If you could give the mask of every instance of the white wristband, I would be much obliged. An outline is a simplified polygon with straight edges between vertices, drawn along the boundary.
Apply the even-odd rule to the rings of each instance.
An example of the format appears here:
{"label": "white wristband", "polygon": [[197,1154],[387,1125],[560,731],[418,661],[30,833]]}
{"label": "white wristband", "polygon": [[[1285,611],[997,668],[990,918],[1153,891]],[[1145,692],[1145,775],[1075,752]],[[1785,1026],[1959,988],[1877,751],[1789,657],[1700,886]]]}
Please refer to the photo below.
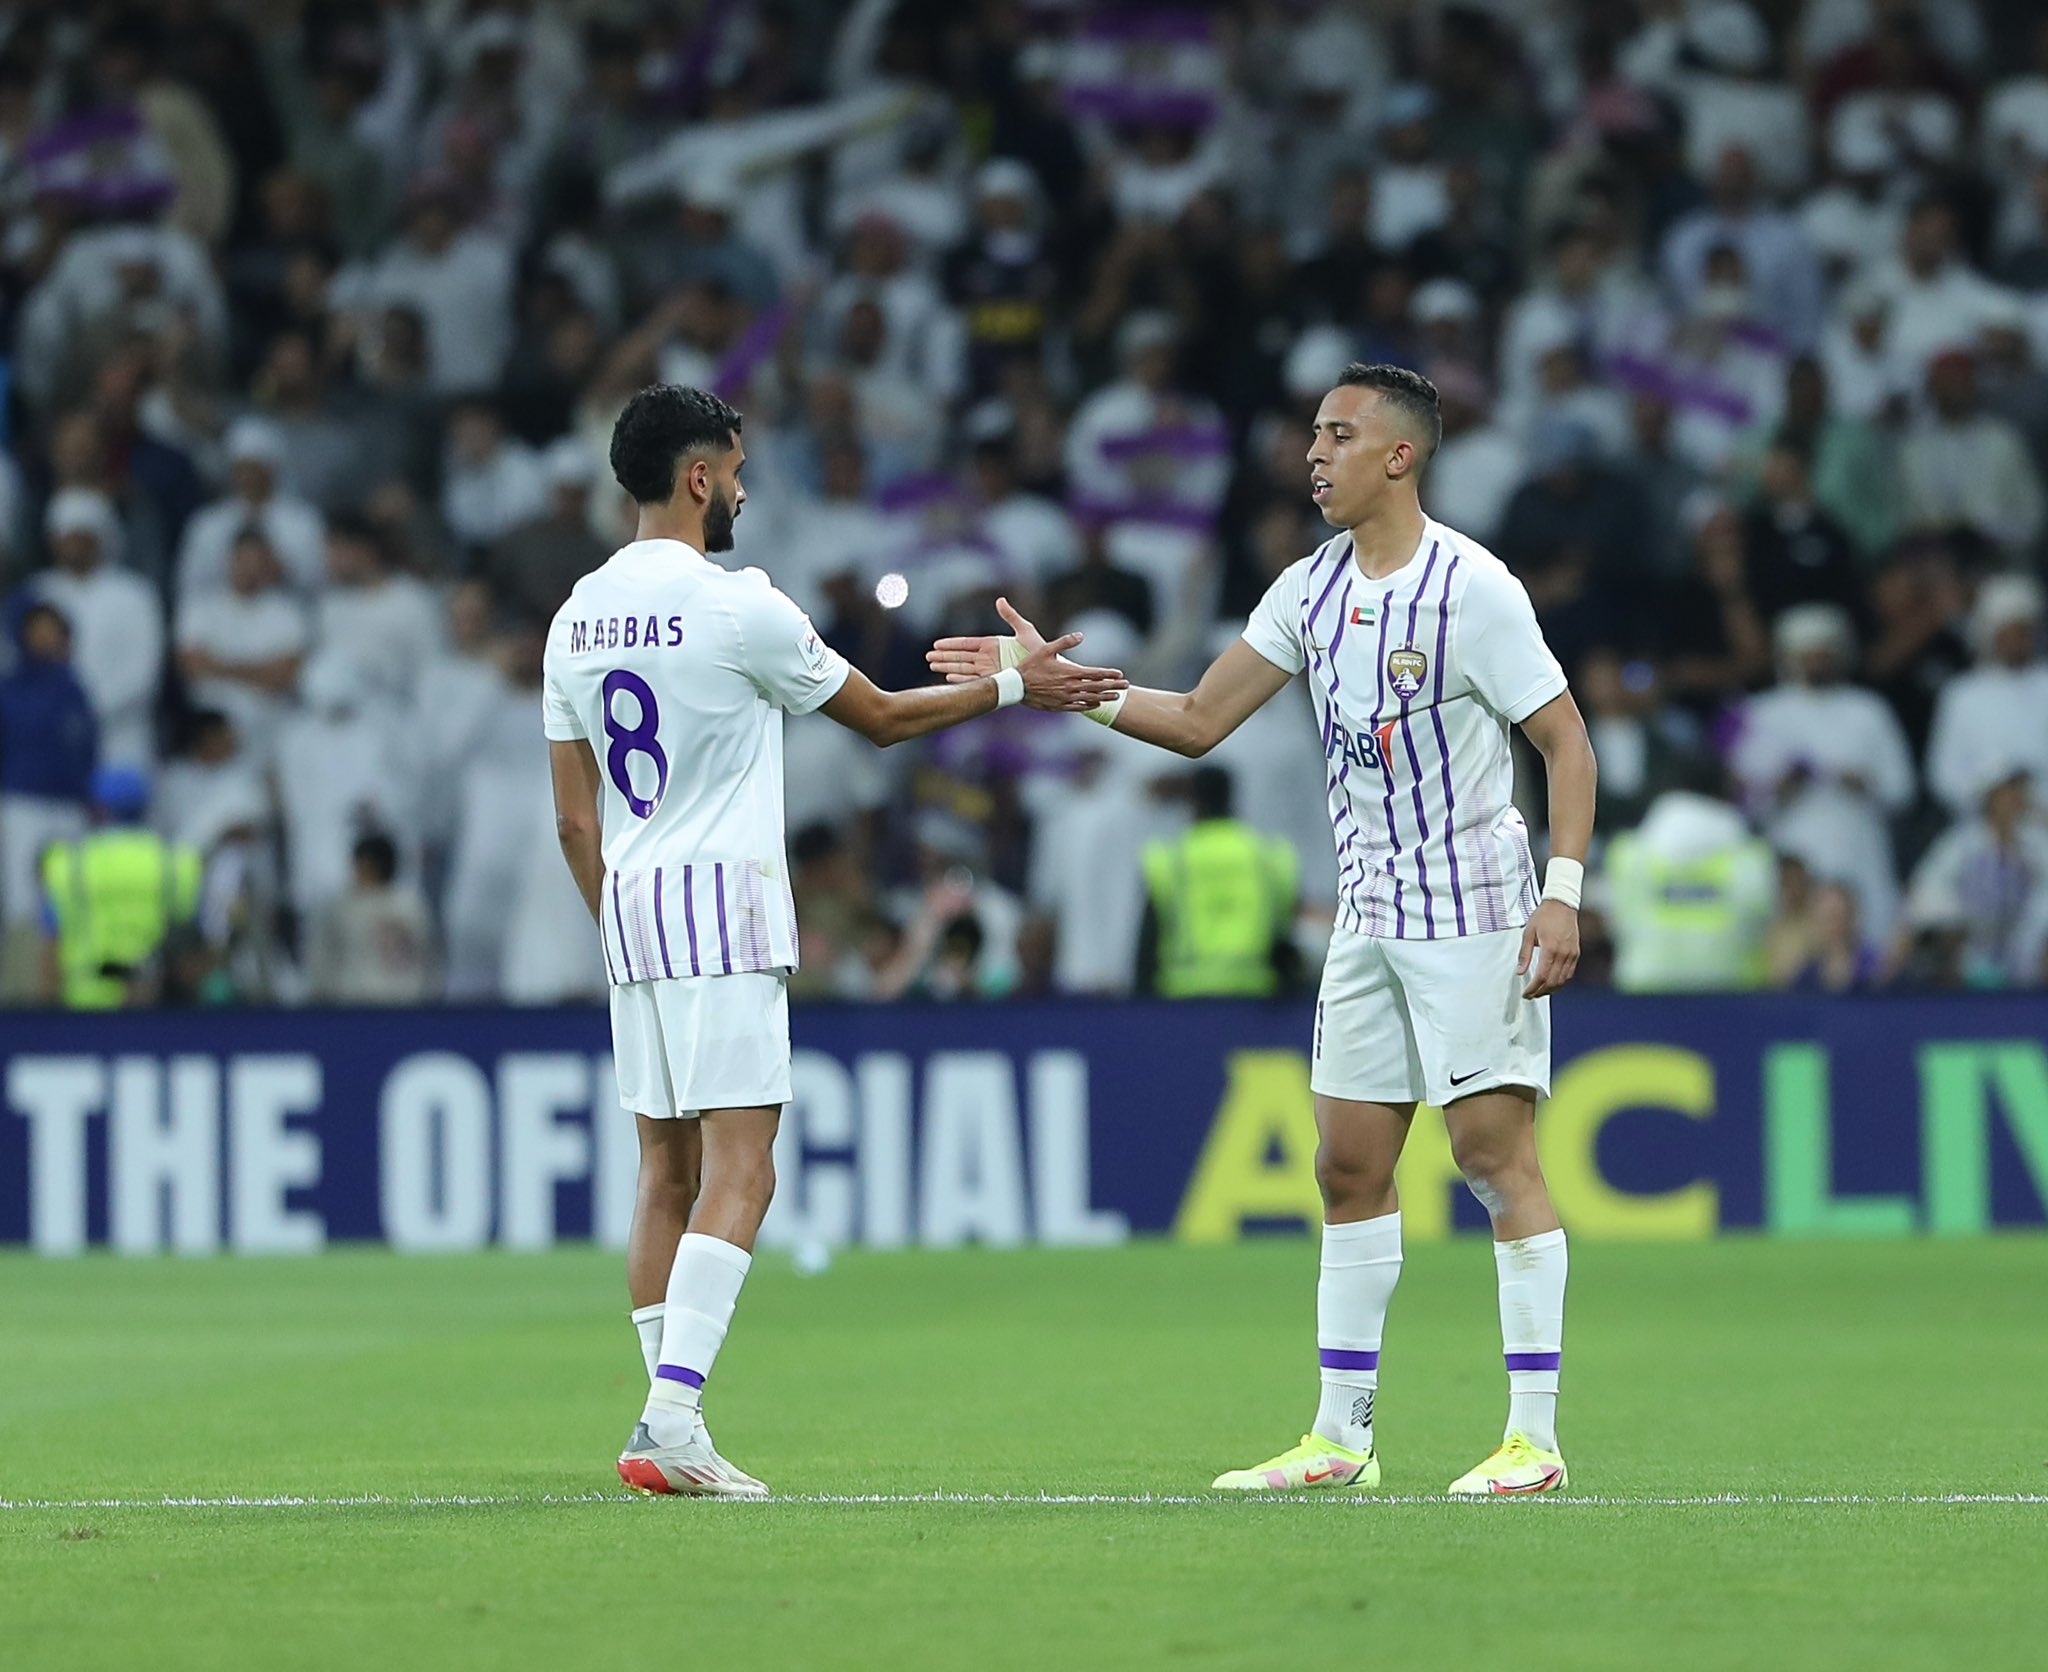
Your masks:
{"label": "white wristband", "polygon": [[1543,899],[1558,901],[1576,910],[1580,907],[1584,880],[1584,865],[1581,861],[1561,856],[1553,856],[1548,862],[1542,894]]}
{"label": "white wristband", "polygon": [[1129,695],[1129,689],[1117,692],[1095,708],[1083,711],[1086,719],[1113,729]]}
{"label": "white wristband", "polygon": [[993,677],[998,696],[997,708],[1001,709],[1013,706],[1023,701],[1025,693],[1023,674],[1016,667],[1004,667]]}

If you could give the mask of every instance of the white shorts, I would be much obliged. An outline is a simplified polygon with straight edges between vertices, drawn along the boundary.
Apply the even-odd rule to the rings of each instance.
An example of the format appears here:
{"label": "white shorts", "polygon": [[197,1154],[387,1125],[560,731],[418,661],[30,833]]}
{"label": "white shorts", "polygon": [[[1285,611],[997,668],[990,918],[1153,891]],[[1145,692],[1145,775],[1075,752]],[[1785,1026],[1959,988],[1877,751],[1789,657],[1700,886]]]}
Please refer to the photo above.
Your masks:
{"label": "white shorts", "polygon": [[628,1110],[654,1118],[693,1117],[706,1109],[782,1106],[791,1100],[791,1053],[785,978],[777,973],[747,973],[650,980],[611,987],[612,1032],[620,1103]]}
{"label": "white shorts", "polygon": [[1547,1096],[1550,1082],[1549,998],[1528,1001],[1520,995],[1529,978],[1516,972],[1523,930],[1512,930],[1424,941],[1374,937],[1339,929],[1330,946],[1316,1007],[1311,1082],[1313,1092],[1341,1099],[1391,1104],[1425,1101],[1435,1105],[1503,1086],[1527,1087]]}

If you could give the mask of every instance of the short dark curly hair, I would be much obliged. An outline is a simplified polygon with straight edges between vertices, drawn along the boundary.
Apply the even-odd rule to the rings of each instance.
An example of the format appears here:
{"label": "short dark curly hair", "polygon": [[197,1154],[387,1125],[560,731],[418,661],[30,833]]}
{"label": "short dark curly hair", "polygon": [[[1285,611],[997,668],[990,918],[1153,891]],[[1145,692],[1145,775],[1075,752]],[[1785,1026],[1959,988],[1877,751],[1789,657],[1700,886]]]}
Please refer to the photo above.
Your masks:
{"label": "short dark curly hair", "polygon": [[1428,378],[1406,367],[1384,363],[1370,364],[1353,362],[1338,376],[1338,386],[1364,387],[1375,391],[1413,425],[1423,462],[1433,456],[1443,438],[1438,389]]}
{"label": "short dark curly hair", "polygon": [[674,495],[678,462],[692,453],[729,451],[742,427],[741,414],[724,400],[708,391],[676,384],[656,384],[640,390],[627,403],[616,422],[608,456],[617,483],[640,505],[664,504]]}

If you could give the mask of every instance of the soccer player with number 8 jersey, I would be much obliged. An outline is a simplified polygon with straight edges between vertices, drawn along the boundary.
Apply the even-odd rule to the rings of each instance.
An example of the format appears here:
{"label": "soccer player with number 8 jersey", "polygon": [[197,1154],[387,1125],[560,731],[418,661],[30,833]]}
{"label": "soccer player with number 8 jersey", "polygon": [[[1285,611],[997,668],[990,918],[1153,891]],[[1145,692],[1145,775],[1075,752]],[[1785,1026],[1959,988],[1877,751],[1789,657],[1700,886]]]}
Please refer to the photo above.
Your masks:
{"label": "soccer player with number 8 jersey", "polygon": [[801,610],[758,569],[726,570],[711,557],[731,549],[733,525],[745,502],[740,414],[713,394],[664,384],[638,392],[617,420],[610,451],[614,474],[639,508],[637,537],[579,583],[551,626],[545,657],[544,709],[561,846],[603,938],[621,1102],[637,1116],[641,1159],[627,1275],[651,1389],[618,1469],[627,1484],[644,1492],[758,1498],[768,1489],[718,1454],[701,1418],[702,1391],[729,1328],[773,1187],[772,1140],[792,1083],[785,983],[799,956],[784,840],[782,714],[820,712],[885,747],[1022,701],[1042,710],[1085,712],[1126,688],[1120,673],[1066,663],[1073,634],[987,679],[904,692],[882,692],[824,642]]}

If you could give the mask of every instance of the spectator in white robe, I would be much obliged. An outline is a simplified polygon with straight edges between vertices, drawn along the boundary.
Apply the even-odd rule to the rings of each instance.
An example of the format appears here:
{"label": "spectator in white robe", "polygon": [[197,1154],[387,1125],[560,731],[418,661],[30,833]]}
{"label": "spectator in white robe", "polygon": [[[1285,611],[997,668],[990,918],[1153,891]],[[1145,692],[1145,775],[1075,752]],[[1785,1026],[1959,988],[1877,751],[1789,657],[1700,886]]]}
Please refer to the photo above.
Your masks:
{"label": "spectator in white robe", "polygon": [[1229,432],[1222,415],[1208,399],[1177,387],[1178,330],[1170,313],[1146,310],[1128,316],[1115,338],[1122,375],[1085,398],[1076,412],[1065,441],[1069,502],[1079,517],[1098,519],[1129,538],[1116,541],[1123,556],[1140,564],[1157,597],[1176,596],[1222,506],[1232,472]]}
{"label": "spectator in white robe", "polygon": [[437,658],[441,644],[441,615],[428,588],[413,576],[394,571],[384,533],[366,519],[351,516],[334,518],[326,539],[329,585],[318,603],[316,641],[320,650],[342,654],[365,681],[363,700],[398,710],[411,706],[420,674]]}
{"label": "spectator in white robe", "polygon": [[309,660],[300,679],[304,708],[280,728],[276,773],[289,862],[288,897],[306,925],[350,887],[353,846],[361,835],[379,831],[393,838],[406,870],[418,862],[415,775],[403,765],[399,749],[401,728],[380,717],[373,702],[371,680],[345,651],[325,649]]}
{"label": "spectator in white robe", "polygon": [[445,848],[455,834],[461,777],[466,763],[475,757],[494,713],[509,695],[498,655],[496,602],[488,585],[477,578],[458,583],[449,594],[445,611],[446,634],[443,646],[420,675],[413,707],[413,725],[417,748],[422,836],[432,848]]}
{"label": "spectator in white robe", "polygon": [[1762,194],[1756,153],[1746,144],[1728,144],[1712,165],[1709,203],[1678,221],[1665,236],[1659,262],[1679,308],[1694,313],[1704,292],[1720,281],[1712,268],[1715,251],[1732,247],[1738,254],[1752,294],[1751,317],[1774,334],[1786,352],[1800,352],[1813,344],[1821,323],[1825,299],[1822,266],[1799,221],[1772,206]]}
{"label": "spectator in white robe", "polygon": [[274,546],[259,527],[249,526],[234,541],[225,585],[193,596],[178,608],[175,635],[176,663],[193,703],[221,712],[233,723],[253,761],[268,762],[278,727],[295,700],[300,669],[312,639],[307,603],[287,589]]}
{"label": "spectator in white robe", "polygon": [[1897,908],[1898,888],[1889,821],[1913,801],[1915,778],[1907,740],[1890,707],[1873,691],[1847,683],[1857,648],[1847,613],[1832,605],[1810,604],[1784,611],[1772,631],[1779,683],[1747,702],[1730,765],[1774,846],[1803,860],[1814,875],[1842,882],[1856,892],[1862,918],[1874,939],[1889,937]]}
{"label": "spectator in white robe", "polygon": [[497,385],[513,340],[514,251],[501,233],[462,225],[461,211],[447,180],[423,184],[408,205],[402,236],[370,261],[352,266],[335,277],[332,301],[365,322],[377,320],[395,306],[415,311],[425,328],[428,379],[437,394],[452,396],[484,391]]}
{"label": "spectator in white robe", "polygon": [[1508,502],[1529,473],[1527,452],[1513,430],[1496,420],[1483,376],[1465,365],[1450,364],[1435,370],[1443,422],[1443,441],[1429,465],[1424,486],[1430,514],[1489,545],[1497,533]]}
{"label": "spectator in white robe", "polygon": [[1975,357],[1966,350],[1950,350],[1936,357],[1927,374],[1929,408],[1916,419],[1900,453],[1907,524],[1910,528],[1937,531],[1964,528],[2015,556],[2030,555],[2048,518],[2048,497],[2024,438],[2016,425],[1986,409],[1980,399]]}
{"label": "spectator in white robe", "polygon": [[465,544],[476,547],[489,546],[547,510],[551,485],[540,453],[506,433],[502,417],[493,402],[480,398],[462,402],[452,414],[443,477],[442,512],[449,529]]}
{"label": "spectator in white robe", "polygon": [[518,883],[503,907],[506,922],[497,989],[504,1002],[515,1005],[549,1005],[582,1002],[604,1003],[608,988],[600,940],[587,907],[567,866],[563,864],[551,801],[543,793],[523,805],[510,822],[520,856]]}
{"label": "spectator in white robe", "polygon": [[268,418],[245,417],[230,424],[223,445],[229,476],[229,493],[198,511],[188,523],[178,553],[177,593],[181,603],[229,588],[230,555],[238,538],[246,528],[258,528],[270,543],[290,587],[308,598],[317,593],[324,581],[323,518],[314,506],[289,491],[282,477],[288,442],[280,426]]}
{"label": "spectator in white robe", "polygon": [[[175,226],[123,223],[77,229],[61,242],[49,267],[22,304],[14,334],[14,361],[23,394],[32,405],[47,407],[89,387],[101,358],[134,330],[154,335],[167,317],[188,320],[197,350],[205,354],[217,350],[226,337],[227,313],[224,291],[204,245]],[[34,224],[25,218],[15,224],[25,233]]]}
{"label": "spectator in white robe", "polygon": [[1897,256],[1869,273],[1871,283],[1888,307],[1884,342],[1893,386],[1919,391],[1935,357],[1949,350],[1974,348],[1986,324],[2004,316],[2010,305],[2004,292],[1963,260],[1956,209],[1941,197],[1929,196],[1917,201],[1909,213]]}
{"label": "spectator in white robe", "polygon": [[1962,981],[1971,987],[2032,986],[2041,983],[2040,955],[2032,943],[2032,926],[2048,894],[2048,828],[2039,821],[2030,768],[2011,756],[1982,768],[1975,808],[1938,837],[1915,869],[1902,914],[1901,944],[1895,955],[1902,962],[1913,936],[1927,932],[1960,934]]}
{"label": "spectator in white robe", "polygon": [[524,623],[495,642],[491,657],[499,669],[499,699],[490,704],[455,767],[458,804],[444,913],[448,948],[448,993],[451,999],[485,1001],[499,996],[507,933],[506,903],[520,885],[525,859],[523,808],[548,799],[549,764],[540,729],[541,658],[546,636],[538,624]]}
{"label": "spectator in white robe", "polygon": [[1059,994],[1102,997],[1131,992],[1144,899],[1141,851],[1155,818],[1138,775],[1111,759],[1121,741],[1106,733],[1082,735],[1077,727],[1070,779],[1046,799],[1033,844],[1027,899],[1033,914],[1050,922],[1053,933],[1052,985]]}
{"label": "spectator in white robe", "polygon": [[164,666],[163,608],[155,586],[120,563],[124,542],[119,519],[108,497],[91,489],[65,488],[53,496],[45,514],[45,533],[55,560],[53,568],[35,579],[33,593],[56,607],[72,626],[72,667],[92,703],[100,730],[99,765],[151,769],[156,759],[155,710]]}
{"label": "spectator in white robe", "polygon": [[1927,780],[1932,793],[1957,817],[1967,816],[1985,772],[2011,748],[2030,772],[2036,786],[2048,786],[2048,657],[2042,646],[2044,599],[2041,584],[2029,576],[2001,575],[1988,578],[1980,588],[1968,622],[1976,664],[1950,681],[1937,699],[1928,745]]}
{"label": "spectator in white robe", "polygon": [[1776,67],[1772,33],[1757,9],[1741,0],[1696,0],[1687,6],[1645,7],[1643,24],[1622,46],[1617,63],[1628,81],[1670,97],[1683,114],[1688,169],[1696,176],[1708,176],[1730,145],[1752,149],[1765,184],[1775,192],[1795,191],[1806,179],[1808,144],[1806,113],[1800,93]]}

